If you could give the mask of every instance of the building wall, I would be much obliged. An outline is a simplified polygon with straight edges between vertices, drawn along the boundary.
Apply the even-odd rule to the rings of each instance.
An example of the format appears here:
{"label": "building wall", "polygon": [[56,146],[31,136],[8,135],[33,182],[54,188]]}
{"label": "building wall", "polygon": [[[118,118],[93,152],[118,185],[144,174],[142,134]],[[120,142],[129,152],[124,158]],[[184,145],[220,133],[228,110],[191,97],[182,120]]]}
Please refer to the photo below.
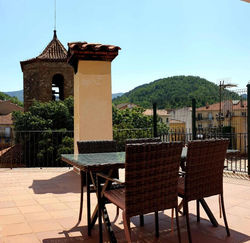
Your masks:
{"label": "building wall", "polygon": [[177,123],[173,122],[170,122],[169,124],[170,132],[171,130],[174,131],[185,131],[186,130],[185,123],[184,122],[182,123],[175,122]]}
{"label": "building wall", "polygon": [[52,79],[55,74],[61,74],[64,78],[64,97],[66,98],[69,96],[73,95],[73,82],[74,78],[73,69],[68,63],[64,62],[43,62],[35,62],[24,65],[23,70],[23,76],[24,98],[24,109],[26,112],[33,102],[34,99],[43,102],[47,102],[52,100]]}
{"label": "building wall", "polygon": [[192,111],[191,107],[185,107],[183,108],[174,110],[170,112],[171,119],[173,119],[177,120],[182,121],[185,123],[185,127],[187,131],[187,132],[192,133]]}
{"label": "building wall", "polygon": [[112,125],[112,105],[111,82],[111,62],[105,61],[86,61],[80,60],[78,64],[78,71],[74,78],[74,133],[75,153],[77,153],[77,141],[82,140],[113,140]]}

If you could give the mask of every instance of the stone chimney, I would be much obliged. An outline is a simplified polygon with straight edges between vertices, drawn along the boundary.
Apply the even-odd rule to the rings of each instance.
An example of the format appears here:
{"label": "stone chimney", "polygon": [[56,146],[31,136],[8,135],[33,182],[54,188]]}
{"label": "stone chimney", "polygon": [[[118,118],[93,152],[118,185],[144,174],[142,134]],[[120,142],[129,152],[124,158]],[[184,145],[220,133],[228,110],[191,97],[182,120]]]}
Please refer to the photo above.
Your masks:
{"label": "stone chimney", "polygon": [[111,45],[94,44],[85,42],[74,42],[72,43],[68,43],[68,63],[72,65],[75,73],[74,78],[74,150],[76,154],[78,152],[77,145],[77,141],[82,140],[113,140],[112,117],[112,102],[111,79],[111,62],[118,54],[120,47]]}

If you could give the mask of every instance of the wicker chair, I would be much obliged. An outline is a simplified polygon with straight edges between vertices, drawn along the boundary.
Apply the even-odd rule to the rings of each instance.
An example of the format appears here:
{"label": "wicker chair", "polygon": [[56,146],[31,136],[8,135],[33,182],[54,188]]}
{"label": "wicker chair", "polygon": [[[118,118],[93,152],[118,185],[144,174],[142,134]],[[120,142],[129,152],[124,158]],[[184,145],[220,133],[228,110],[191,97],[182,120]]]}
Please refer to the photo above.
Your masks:
{"label": "wicker chair", "polygon": [[[126,139],[125,144],[125,146],[129,144],[133,144],[146,143],[161,142],[161,139],[158,137],[154,138],[140,138],[130,139]],[[140,215],[140,226],[144,226],[144,219],[143,215]]]}
{"label": "wicker chair", "polygon": [[132,139],[128,139],[125,141],[126,145],[129,144],[146,143],[161,142],[161,139],[158,137],[154,138],[142,138]]}
{"label": "wicker chair", "polygon": [[[101,198],[100,185],[98,181],[99,228],[100,242],[102,242],[102,230],[101,213],[105,200],[107,200],[113,203],[123,210],[123,218],[125,234],[127,241],[131,243],[130,224],[130,217],[155,212],[155,223],[156,237],[159,237],[158,212],[160,210],[175,208],[176,214],[176,221],[178,232],[179,243],[181,241],[177,210],[177,193],[178,173],[180,162],[182,148],[183,144],[179,141],[174,143],[156,143],[134,144],[127,144],[126,149],[125,176],[125,188],[107,191],[103,192],[103,198]],[[101,177],[104,175],[97,174],[99,181],[99,176]]]}
{"label": "wicker chair", "polygon": [[[77,141],[78,151],[78,152],[82,154],[89,153],[99,153],[112,152],[116,152],[116,141],[110,140],[112,141],[106,140],[102,141]],[[88,174],[82,171],[81,172],[81,197],[80,204],[79,221],[81,221],[82,214],[83,198],[83,188],[86,184],[90,184],[90,179]],[[90,193],[96,192],[95,187],[94,189],[93,184],[91,187],[87,187],[87,204],[88,204],[87,208],[89,209],[88,214],[88,220],[90,220]],[[115,170],[112,175],[112,178],[119,178],[119,174],[118,170]],[[103,171],[103,173],[108,173],[108,171]],[[88,179],[88,183],[86,183],[87,181]]]}
{"label": "wicker chair", "polygon": [[230,234],[226,218],[223,195],[223,175],[224,163],[227,149],[229,141],[225,139],[219,140],[212,140],[192,141],[188,143],[187,161],[186,162],[185,177],[179,178],[178,193],[183,199],[183,205],[186,216],[187,227],[188,233],[189,242],[192,242],[190,227],[189,223],[188,206],[188,202],[192,200],[197,200],[197,221],[201,220],[200,219],[199,206],[199,200],[203,199],[203,198],[219,194],[221,197],[221,201],[223,214],[227,235],[230,236]]}

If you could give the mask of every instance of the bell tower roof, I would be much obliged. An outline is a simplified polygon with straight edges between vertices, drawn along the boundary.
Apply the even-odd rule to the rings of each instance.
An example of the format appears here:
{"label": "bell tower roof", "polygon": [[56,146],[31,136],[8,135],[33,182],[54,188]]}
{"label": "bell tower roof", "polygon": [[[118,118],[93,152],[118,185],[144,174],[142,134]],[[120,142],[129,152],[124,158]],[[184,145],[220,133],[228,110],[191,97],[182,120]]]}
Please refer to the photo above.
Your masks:
{"label": "bell tower roof", "polygon": [[41,54],[34,58],[23,61],[20,62],[22,70],[23,70],[23,65],[34,62],[44,61],[49,62],[66,62],[67,60],[67,51],[57,37],[57,34],[55,29],[54,31],[53,38],[50,42],[42,52]]}

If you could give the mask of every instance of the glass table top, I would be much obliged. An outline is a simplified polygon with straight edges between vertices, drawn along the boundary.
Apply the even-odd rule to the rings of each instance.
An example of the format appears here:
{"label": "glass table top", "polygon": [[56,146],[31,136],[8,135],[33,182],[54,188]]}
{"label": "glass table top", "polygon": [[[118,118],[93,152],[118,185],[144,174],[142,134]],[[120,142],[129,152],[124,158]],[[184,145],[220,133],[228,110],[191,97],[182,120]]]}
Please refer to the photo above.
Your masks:
{"label": "glass table top", "polygon": [[78,167],[82,167],[86,168],[88,167],[105,166],[118,165],[116,166],[124,167],[125,161],[125,152],[110,152],[108,153],[101,153],[81,154],[62,154],[61,156],[63,161],[64,161]]}

